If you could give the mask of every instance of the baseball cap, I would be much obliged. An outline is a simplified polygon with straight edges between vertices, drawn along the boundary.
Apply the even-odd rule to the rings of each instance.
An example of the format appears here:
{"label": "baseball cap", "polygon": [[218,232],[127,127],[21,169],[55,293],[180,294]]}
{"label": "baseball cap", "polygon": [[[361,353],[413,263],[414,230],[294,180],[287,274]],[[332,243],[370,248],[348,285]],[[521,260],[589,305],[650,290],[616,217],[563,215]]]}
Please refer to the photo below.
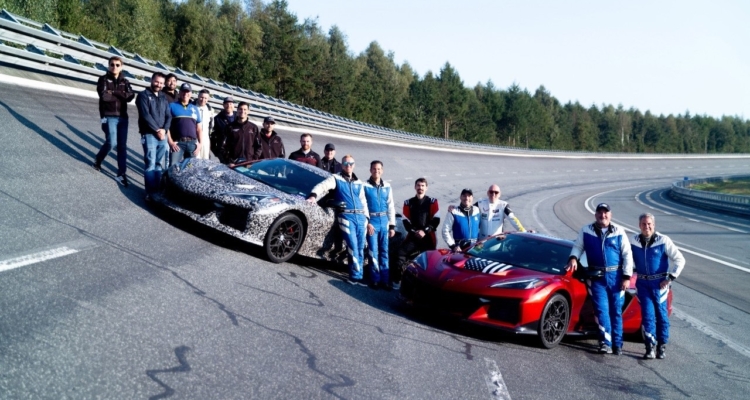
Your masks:
{"label": "baseball cap", "polygon": [[335,150],[335,145],[331,143],[329,143],[325,145],[324,150],[325,151],[331,150]]}
{"label": "baseball cap", "polygon": [[180,88],[180,91],[192,91],[191,85],[188,83],[183,83]]}
{"label": "baseball cap", "polygon": [[228,96],[224,98],[223,103],[234,103],[234,101],[232,96]]}
{"label": "baseball cap", "polygon": [[275,121],[273,117],[272,116],[268,116],[264,118],[263,123],[266,123],[275,124]]}
{"label": "baseball cap", "polygon": [[604,209],[609,212],[611,211],[611,210],[610,206],[606,203],[599,203],[596,207],[596,211],[599,211],[599,209]]}
{"label": "baseball cap", "polygon": [[472,196],[473,196],[473,193],[471,189],[466,188],[461,191],[461,195],[468,194]]}

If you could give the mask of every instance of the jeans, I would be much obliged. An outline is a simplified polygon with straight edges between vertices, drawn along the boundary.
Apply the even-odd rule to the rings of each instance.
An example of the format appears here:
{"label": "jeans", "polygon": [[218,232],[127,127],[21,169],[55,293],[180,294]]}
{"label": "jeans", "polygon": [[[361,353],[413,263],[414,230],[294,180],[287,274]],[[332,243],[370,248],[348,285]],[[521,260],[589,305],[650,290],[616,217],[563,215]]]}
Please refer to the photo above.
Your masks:
{"label": "jeans", "polygon": [[146,195],[149,195],[158,192],[162,174],[165,168],[164,163],[165,155],[167,151],[168,145],[166,137],[162,140],[158,140],[156,136],[152,134],[146,134],[142,136],[141,143],[143,146],[145,167],[144,174]]}
{"label": "jeans", "polygon": [[127,167],[127,145],[128,123],[128,118],[114,117],[105,117],[106,122],[102,124],[102,129],[105,134],[105,141],[96,156],[95,163],[99,166],[114,147],[117,152],[117,161],[118,167],[117,176],[125,175]]}
{"label": "jeans", "polygon": [[189,142],[177,141],[176,143],[179,149],[178,151],[171,153],[169,166],[175,165],[183,160],[183,159],[195,157],[194,153],[197,147],[198,140],[188,141]]}

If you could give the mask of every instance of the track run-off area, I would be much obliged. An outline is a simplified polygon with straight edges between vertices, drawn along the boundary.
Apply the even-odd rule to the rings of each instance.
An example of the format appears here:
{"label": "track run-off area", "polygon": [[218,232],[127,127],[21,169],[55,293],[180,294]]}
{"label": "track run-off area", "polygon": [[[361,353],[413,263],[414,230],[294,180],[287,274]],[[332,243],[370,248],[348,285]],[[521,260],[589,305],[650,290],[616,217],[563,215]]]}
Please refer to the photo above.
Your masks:
{"label": "track run-off area", "polygon": [[[350,286],[342,280],[346,274],[330,265],[302,258],[278,265],[265,261],[260,250],[145,205],[142,154],[135,107],[130,107],[128,164],[131,187],[123,188],[114,180],[116,161],[110,154],[99,173],[89,167],[103,140],[95,97],[0,83],[0,260],[0,398],[104,398],[247,399],[251,398],[430,399],[533,399],[744,398],[750,389],[750,242],[750,220],[689,207],[670,200],[668,186],[677,180],[750,172],[750,158],[661,158],[585,157],[571,152],[549,157],[474,154],[398,146],[323,132],[313,132],[313,149],[321,154],[325,143],[335,143],[338,157],[351,153],[357,161],[355,174],[364,179],[372,159],[384,161],[384,178],[393,185],[397,207],[413,194],[413,180],[424,175],[429,181],[428,194],[439,199],[442,215],[464,187],[473,189],[477,199],[495,182],[526,228],[573,240],[580,226],[593,221],[592,208],[601,201],[611,204],[615,222],[634,232],[641,212],[654,213],[657,230],[670,236],[686,256],[687,266],[675,284],[670,343],[666,360],[642,361],[643,345],[638,337],[627,337],[622,357],[598,355],[595,338],[569,338],[552,351],[539,348],[534,337],[521,337],[413,312],[399,302],[395,293]],[[297,148],[300,128],[277,126],[289,153]]]}

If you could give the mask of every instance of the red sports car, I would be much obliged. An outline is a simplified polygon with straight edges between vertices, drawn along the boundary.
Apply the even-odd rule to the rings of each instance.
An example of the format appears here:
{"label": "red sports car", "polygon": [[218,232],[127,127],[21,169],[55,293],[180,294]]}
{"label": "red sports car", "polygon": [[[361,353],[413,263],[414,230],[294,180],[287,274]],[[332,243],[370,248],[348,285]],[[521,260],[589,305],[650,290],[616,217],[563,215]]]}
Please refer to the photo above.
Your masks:
{"label": "red sports car", "polygon": [[[489,238],[480,242],[460,254],[441,249],[422,253],[409,263],[404,274],[399,295],[407,304],[435,308],[468,321],[522,334],[537,334],[542,345],[547,348],[555,347],[565,335],[588,335],[598,331],[585,279],[596,279],[594,272],[582,267],[575,273],[564,270],[574,242],[536,233],[510,233]],[[623,328],[625,333],[639,333],[641,321],[640,306],[636,296],[635,279],[631,279],[631,288],[627,291],[623,311]],[[672,291],[669,291],[668,309],[671,316]],[[585,258],[581,260],[582,266],[586,266]]]}

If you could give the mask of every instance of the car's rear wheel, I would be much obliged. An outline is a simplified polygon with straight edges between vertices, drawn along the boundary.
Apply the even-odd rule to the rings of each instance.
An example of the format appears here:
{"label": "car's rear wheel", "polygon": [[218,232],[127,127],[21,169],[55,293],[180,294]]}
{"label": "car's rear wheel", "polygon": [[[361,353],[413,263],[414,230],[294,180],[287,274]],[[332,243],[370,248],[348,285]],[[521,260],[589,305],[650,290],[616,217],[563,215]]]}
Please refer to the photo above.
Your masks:
{"label": "car's rear wheel", "polygon": [[554,294],[547,302],[543,310],[541,315],[538,334],[541,341],[542,346],[549,349],[557,346],[564,336],[566,332],[569,321],[570,309],[567,299],[561,294]]}
{"label": "car's rear wheel", "polygon": [[264,242],[264,247],[269,260],[275,263],[280,263],[289,260],[300,248],[304,238],[304,227],[299,217],[293,214],[283,214],[274,221],[266,234]]}

